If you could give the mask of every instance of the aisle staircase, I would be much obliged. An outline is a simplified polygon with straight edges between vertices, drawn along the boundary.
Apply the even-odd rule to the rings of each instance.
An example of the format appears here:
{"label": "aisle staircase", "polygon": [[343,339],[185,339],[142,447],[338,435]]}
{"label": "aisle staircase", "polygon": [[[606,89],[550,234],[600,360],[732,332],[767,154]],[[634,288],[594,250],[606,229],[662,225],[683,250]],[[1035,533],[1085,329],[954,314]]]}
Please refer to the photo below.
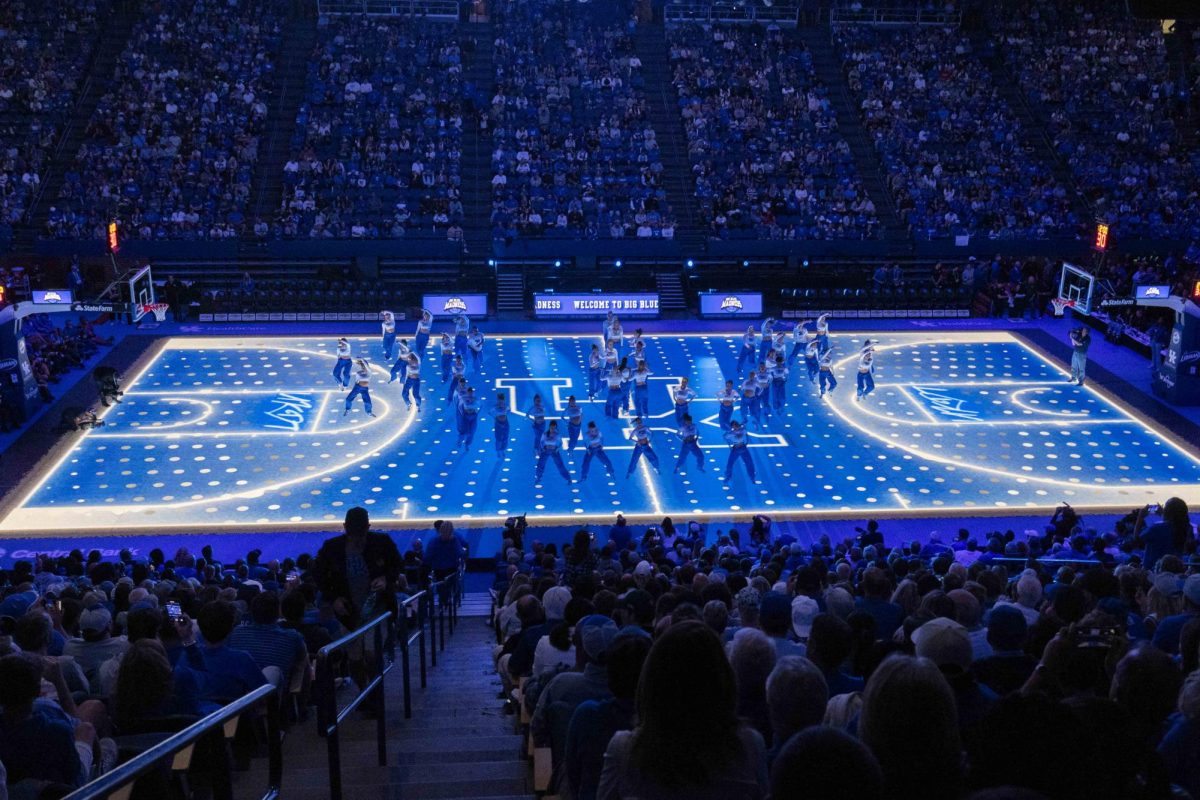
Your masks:
{"label": "aisle staircase", "polygon": [[659,295],[660,311],[667,312],[687,310],[687,301],[684,293],[680,271],[676,270],[667,271],[655,272],[656,289]]}
{"label": "aisle staircase", "polygon": [[464,235],[469,258],[477,261],[489,259],[492,247],[490,218],[492,209],[491,172],[492,141],[490,132],[482,134],[479,129],[479,114],[486,114],[494,86],[495,76],[493,45],[495,34],[491,22],[475,22],[461,26],[461,39],[475,38],[474,52],[465,64],[464,81],[473,85],[481,105],[472,113],[465,113],[462,141],[461,187],[465,221]]}
{"label": "aisle staircase", "polygon": [[525,280],[523,271],[519,268],[498,270],[496,277],[496,307],[498,312],[523,312],[525,308]]}
{"label": "aisle staircase", "polygon": [[[499,680],[492,667],[493,630],[486,621],[491,599],[486,593],[467,593],[460,611],[459,624],[429,671],[429,687],[421,691],[413,681],[413,718],[404,721],[399,668],[386,678],[387,742],[388,767],[378,767],[374,723],[360,716],[349,716],[340,732],[344,796],[349,800],[428,800],[530,800],[532,793],[529,765],[519,757],[522,739],[514,730],[513,717],[503,715]],[[281,796],[293,800],[325,800],[329,795],[326,742],[317,737],[312,719],[293,727],[284,742],[284,775]],[[263,766],[256,761],[252,771],[235,776],[235,796],[249,796],[248,790],[264,785]]]}

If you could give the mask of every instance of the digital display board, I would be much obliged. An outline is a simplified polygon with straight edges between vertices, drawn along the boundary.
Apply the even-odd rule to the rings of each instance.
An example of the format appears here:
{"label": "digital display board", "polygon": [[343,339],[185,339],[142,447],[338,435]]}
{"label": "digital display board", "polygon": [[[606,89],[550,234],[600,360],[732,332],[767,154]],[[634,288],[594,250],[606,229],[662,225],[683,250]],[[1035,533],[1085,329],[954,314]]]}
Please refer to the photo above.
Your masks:
{"label": "digital display board", "polygon": [[457,316],[465,314],[470,317],[486,317],[488,307],[487,302],[488,294],[427,294],[422,296],[422,306],[436,316]]}
{"label": "digital display board", "polygon": [[71,304],[73,300],[71,291],[67,290],[35,290],[31,292],[32,296],[32,302],[36,305],[67,305]]}
{"label": "digital display board", "polygon": [[655,293],[602,293],[572,294],[540,293],[534,295],[534,312],[536,317],[604,317],[610,311],[619,317],[656,317],[659,313],[659,295]]}
{"label": "digital display board", "polygon": [[699,307],[701,316],[741,316],[758,317],[762,315],[763,309],[763,297],[761,292],[706,292],[699,294]]}
{"label": "digital display board", "polygon": [[1145,285],[1136,287],[1135,299],[1164,299],[1170,296],[1171,288],[1169,285]]}

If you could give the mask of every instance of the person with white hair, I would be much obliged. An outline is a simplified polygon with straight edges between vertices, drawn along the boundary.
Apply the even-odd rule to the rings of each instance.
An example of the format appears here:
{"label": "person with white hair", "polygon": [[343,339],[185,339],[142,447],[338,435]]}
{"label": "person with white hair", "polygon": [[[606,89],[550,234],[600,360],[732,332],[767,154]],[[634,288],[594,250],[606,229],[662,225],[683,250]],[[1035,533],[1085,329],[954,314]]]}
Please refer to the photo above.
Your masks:
{"label": "person with white hair", "polygon": [[800,656],[786,656],[778,659],[766,680],[766,697],[772,736],[772,746],[768,752],[769,763],[793,735],[807,728],[822,724],[829,697],[829,689],[824,676],[819,668],[808,659]]}

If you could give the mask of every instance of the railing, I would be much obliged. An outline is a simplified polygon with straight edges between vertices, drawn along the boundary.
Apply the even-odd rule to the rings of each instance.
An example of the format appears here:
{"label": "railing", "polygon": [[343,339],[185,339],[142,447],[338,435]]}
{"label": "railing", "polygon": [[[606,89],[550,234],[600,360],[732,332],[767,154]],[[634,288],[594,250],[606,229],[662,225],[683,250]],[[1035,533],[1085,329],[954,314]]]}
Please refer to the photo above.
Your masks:
{"label": "railing", "polygon": [[771,23],[794,26],[798,24],[799,8],[793,5],[775,6],[728,3],[670,3],[664,7],[664,21],[666,25],[692,23],[719,23],[736,24]]}
{"label": "railing", "polygon": [[449,635],[453,636],[458,620],[458,608],[461,603],[463,592],[462,567],[460,564],[458,571],[439,580],[431,582],[426,590],[430,625],[431,666],[437,666],[437,652],[445,650],[446,632],[448,627]]}
{"label": "railing", "polygon": [[457,19],[459,14],[459,6],[456,0],[319,0],[318,7],[319,14],[362,14],[386,16],[412,16]]}
{"label": "railing", "polygon": [[[322,648],[317,655],[316,684],[319,688],[318,729],[327,740],[330,785],[329,796],[332,800],[342,800],[342,777],[341,772],[339,727],[346,717],[352,713],[369,697],[375,698],[372,710],[376,717],[378,761],[381,767],[387,764],[384,678],[394,665],[394,658],[385,663],[384,650],[390,643],[386,639],[393,616],[390,612],[386,612],[356,630]],[[348,649],[372,633],[374,634],[374,675],[345,708],[338,711],[333,667],[331,657]]]}
{"label": "railing", "polygon": [[[277,689],[267,684],[234,701],[152,747],[68,795],[65,800],[127,800],[131,795],[136,779],[164,760],[171,758],[173,768],[187,768],[197,741],[221,726],[225,727],[224,735],[228,738],[232,736],[231,729],[241,715],[263,700],[267,700],[268,787],[261,800],[274,800],[280,796],[282,772],[282,756]],[[232,797],[229,772],[221,769],[219,776],[225,783],[222,791],[213,790],[215,796]]]}
{"label": "railing", "polygon": [[919,25],[935,25],[957,27],[961,24],[961,12],[937,12],[918,9],[871,9],[853,10],[835,7],[830,9],[830,25],[863,25],[883,27],[895,27]]}
{"label": "railing", "polygon": [[[410,649],[415,640],[418,645],[420,685],[422,689],[427,687],[426,644],[426,624],[428,617],[429,591],[423,590],[399,603],[401,611],[397,625],[401,656],[404,710],[405,719],[411,719],[412,715]],[[412,630],[411,623],[416,620],[416,631]]]}

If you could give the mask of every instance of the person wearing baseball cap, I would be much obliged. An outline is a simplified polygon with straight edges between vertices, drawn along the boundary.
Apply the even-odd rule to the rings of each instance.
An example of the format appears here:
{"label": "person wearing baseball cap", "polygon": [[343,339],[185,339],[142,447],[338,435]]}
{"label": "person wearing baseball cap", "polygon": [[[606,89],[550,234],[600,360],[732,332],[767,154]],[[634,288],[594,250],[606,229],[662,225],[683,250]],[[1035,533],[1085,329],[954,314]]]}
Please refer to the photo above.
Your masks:
{"label": "person wearing baseball cap", "polygon": [[1024,647],[1028,627],[1023,614],[1011,606],[998,604],[988,615],[987,628],[987,639],[992,651],[991,655],[973,663],[972,669],[978,680],[1001,696],[1016,690],[1023,686],[1036,667],[1037,659],[1025,652]]}
{"label": "person wearing baseball cap", "polygon": [[82,634],[80,638],[72,638],[65,643],[63,653],[74,658],[83,670],[91,686],[98,686],[99,671],[102,664],[111,659],[123,656],[128,646],[125,636],[112,637],[112,617],[110,612],[102,606],[97,605],[87,609],[80,615],[79,626]]}
{"label": "person wearing baseball cap", "polygon": [[971,670],[973,659],[972,645],[967,629],[959,623],[946,617],[937,617],[923,624],[911,633],[917,657],[927,658],[938,666],[947,679],[954,693],[957,705],[960,729],[968,730],[981,720],[998,698],[991,689],[979,684]]}
{"label": "person wearing baseball cap", "polygon": [[[567,725],[557,726],[551,716],[560,713],[564,715],[561,721],[566,722],[577,707],[587,700],[607,700],[613,696],[609,687],[605,656],[620,630],[612,619],[604,615],[592,614],[581,619],[575,629],[573,636],[577,660],[577,671],[563,672],[553,677],[541,692],[531,719],[530,728],[536,747],[551,746],[551,733],[565,733]],[[566,741],[553,742],[553,750],[562,753]]]}
{"label": "person wearing baseball cap", "polygon": [[1200,616],[1200,575],[1192,575],[1187,577],[1183,584],[1184,609],[1182,613],[1166,617],[1159,624],[1154,633],[1152,641],[1154,646],[1171,655],[1178,655],[1180,635],[1184,626],[1190,621]]}

